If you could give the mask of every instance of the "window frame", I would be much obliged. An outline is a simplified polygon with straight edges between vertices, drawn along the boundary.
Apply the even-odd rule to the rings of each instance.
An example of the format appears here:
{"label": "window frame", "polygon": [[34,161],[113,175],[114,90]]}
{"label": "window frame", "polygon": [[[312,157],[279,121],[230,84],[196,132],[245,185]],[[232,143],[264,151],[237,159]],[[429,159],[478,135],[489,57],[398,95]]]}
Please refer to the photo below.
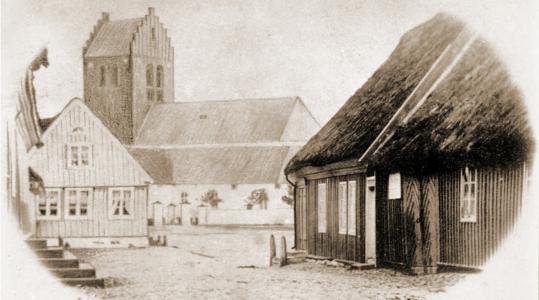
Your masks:
{"label": "window frame", "polygon": [[[357,221],[356,213],[357,207],[356,208],[357,192],[357,180],[348,180],[347,183],[347,235],[356,235]],[[353,195],[350,194],[353,190]],[[353,221],[350,220],[353,218]],[[353,189],[350,188],[353,187]]]}
{"label": "window frame", "polygon": [[[63,200],[64,200],[64,219],[69,220],[86,220],[92,218],[93,194],[93,188],[65,188]],[[76,214],[72,216],[69,212],[70,209],[69,204],[69,191],[76,191],[76,209],[75,207]],[[87,191],[88,195],[86,211],[86,215],[80,215],[81,209],[81,198],[80,196],[82,191]]]}
{"label": "window frame", "polygon": [[348,192],[347,190],[348,186],[348,182],[346,181],[339,181],[338,186],[338,233],[343,235],[347,235],[347,221],[348,215],[347,208],[348,210],[347,196]]}
{"label": "window frame", "polygon": [[188,199],[189,195],[187,192],[181,192],[180,195],[180,204],[184,204],[189,203]]}
{"label": "window frame", "polygon": [[[317,185],[317,219],[317,223],[318,233],[327,233],[327,186],[326,182],[319,182]],[[321,187],[323,187],[324,193],[324,197],[321,197]],[[323,201],[323,205],[319,205],[322,203]]]}
{"label": "window frame", "polygon": [[[74,142],[65,144],[67,148],[66,151],[66,159],[67,169],[75,170],[76,169],[88,169],[93,167],[93,148],[90,143],[82,142]],[[88,151],[88,158],[87,156],[88,164],[86,165],[82,165],[83,157],[82,147],[86,147]],[[74,165],[72,157],[73,153],[73,148],[77,148],[77,159],[78,165]]]}
{"label": "window frame", "polygon": [[164,69],[162,65],[158,65],[156,66],[155,79],[155,87],[158,88],[163,88],[164,86]]}
{"label": "window frame", "polygon": [[154,87],[154,83],[155,83],[153,64],[147,64],[146,67],[146,86],[149,87]]}
{"label": "window frame", "polygon": [[[134,213],[135,204],[134,206],[135,198],[135,191],[134,187],[110,187],[108,190],[108,197],[107,204],[108,216],[110,220],[117,220],[134,219]],[[116,191],[120,191],[121,195],[125,195],[124,192],[129,191],[131,192],[131,198],[128,204],[124,206],[129,213],[128,215],[124,215],[122,210],[118,211],[122,213],[118,215],[114,215],[114,208],[112,207],[113,201],[113,193]],[[125,199],[122,200],[125,202]]]}
{"label": "window frame", "polygon": [[152,88],[147,88],[146,91],[146,100],[149,102],[154,102],[155,96],[154,89]]}
{"label": "window frame", "polygon": [[[93,145],[89,141],[88,135],[83,127],[79,126],[75,126],[71,131],[68,137],[68,141],[66,144],[66,150],[65,155],[66,163],[65,165],[67,169],[87,169],[93,167]],[[82,164],[84,155],[82,150],[84,147],[87,148],[87,164],[85,165]],[[73,164],[74,160],[73,159],[74,149],[76,149],[77,165]]]}
{"label": "window frame", "polygon": [[106,67],[103,65],[102,64],[99,68],[99,85],[100,87],[104,87],[106,84]]}
{"label": "window frame", "polygon": [[[477,189],[478,185],[477,168],[474,168],[466,166],[465,168],[461,168],[460,172],[460,184],[459,207],[459,221],[462,223],[477,223],[477,196],[478,192]],[[473,204],[473,215],[470,211],[469,214],[463,214],[464,207],[471,207]],[[468,197],[465,197],[465,192],[467,186],[468,188]],[[466,180],[465,173],[468,173],[469,171],[468,178],[470,180]],[[472,187],[473,185],[473,195],[471,195]]]}
{"label": "window frame", "polygon": [[115,64],[113,64],[111,68],[111,80],[112,86],[117,87],[119,86],[119,69],[117,65]]}
{"label": "window frame", "polygon": [[[41,196],[38,196],[38,202],[36,206],[36,219],[39,220],[60,220],[61,218],[62,206],[62,194],[63,192],[61,188],[45,188],[45,215],[41,215],[39,208],[39,201]],[[57,207],[56,208],[57,214],[53,216],[54,215],[50,215],[50,203],[48,195],[49,192],[57,192],[58,196],[56,200]]]}

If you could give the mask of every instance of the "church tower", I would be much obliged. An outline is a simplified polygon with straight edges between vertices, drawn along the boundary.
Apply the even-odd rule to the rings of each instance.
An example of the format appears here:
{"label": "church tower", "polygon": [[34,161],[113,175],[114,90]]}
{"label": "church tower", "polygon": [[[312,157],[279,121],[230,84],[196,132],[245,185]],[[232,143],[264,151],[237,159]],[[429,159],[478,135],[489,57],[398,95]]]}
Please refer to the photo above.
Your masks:
{"label": "church tower", "polygon": [[174,51],[166,30],[155,14],[154,8],[148,8],[148,14],[141,18],[127,19],[111,21],[108,13],[103,13],[93,30],[83,49],[83,63],[84,101],[116,136],[125,144],[132,144],[149,108],[154,103],[174,102]]}

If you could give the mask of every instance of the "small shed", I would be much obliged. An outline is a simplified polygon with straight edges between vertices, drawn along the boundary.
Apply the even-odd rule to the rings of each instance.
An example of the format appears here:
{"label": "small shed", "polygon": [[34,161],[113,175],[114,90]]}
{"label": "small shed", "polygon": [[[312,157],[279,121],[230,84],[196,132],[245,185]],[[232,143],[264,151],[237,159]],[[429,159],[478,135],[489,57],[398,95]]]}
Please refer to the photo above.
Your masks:
{"label": "small shed", "polygon": [[445,14],[440,14],[405,34],[389,58],[337,113],[290,161],[284,173],[296,184],[296,247],[311,254],[379,265],[403,267],[417,273],[435,272],[440,265],[479,267],[487,261],[514,224],[525,196],[528,174],[527,166],[531,157],[533,141],[522,96],[512,82],[506,69],[488,43],[466,28],[465,24]]}

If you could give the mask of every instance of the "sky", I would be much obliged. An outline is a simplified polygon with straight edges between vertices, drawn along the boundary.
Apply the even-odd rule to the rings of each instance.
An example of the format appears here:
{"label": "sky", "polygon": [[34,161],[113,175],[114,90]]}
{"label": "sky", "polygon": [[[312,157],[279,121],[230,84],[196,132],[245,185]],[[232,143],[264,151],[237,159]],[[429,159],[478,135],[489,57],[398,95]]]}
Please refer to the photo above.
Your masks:
{"label": "sky", "polygon": [[434,16],[437,12],[444,11],[460,17],[487,37],[497,41],[505,55],[517,58],[514,67],[515,73],[530,69],[527,65],[530,48],[526,46],[532,39],[533,31],[527,29],[535,17],[531,11],[538,6],[529,1],[505,3],[490,1],[485,2],[439,1],[316,1],[309,0],[289,1],[133,1],[129,0],[109,1],[42,1],[8,1],[2,0],[2,92],[5,99],[13,98],[15,79],[21,75],[22,69],[42,47],[48,47],[50,66],[37,72],[35,81],[39,111],[42,117],[54,115],[73,97],[82,97],[82,47],[103,11],[109,12],[112,19],[140,17],[147,13],[147,7],[152,6],[167,29],[175,51],[175,101],[187,101],[300,96],[321,124],[325,123],[383,62],[395,47],[403,33]]}

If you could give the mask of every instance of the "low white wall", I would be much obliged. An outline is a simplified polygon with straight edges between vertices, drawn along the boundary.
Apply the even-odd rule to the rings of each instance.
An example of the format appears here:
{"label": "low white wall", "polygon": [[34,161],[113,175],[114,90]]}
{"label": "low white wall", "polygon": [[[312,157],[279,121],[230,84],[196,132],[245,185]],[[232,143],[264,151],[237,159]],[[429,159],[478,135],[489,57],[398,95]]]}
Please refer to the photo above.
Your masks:
{"label": "low white wall", "polygon": [[[149,191],[148,214],[148,218],[154,218],[154,203],[158,201],[162,204],[162,215],[165,222],[169,219],[170,211],[169,205],[174,204],[174,215],[182,218],[182,224],[187,225],[192,217],[198,217],[200,224],[246,224],[250,225],[259,224],[293,224],[293,207],[282,201],[282,196],[288,195],[288,188],[286,184],[282,184],[279,186],[272,184],[239,184],[234,187],[228,184],[221,184],[219,185],[151,185]],[[252,191],[261,188],[265,189],[268,196],[267,209],[263,209],[256,205],[250,210],[247,209],[245,201]],[[219,204],[218,208],[200,207],[202,195],[212,189],[217,190],[219,197],[224,201]],[[189,205],[180,204],[182,192],[188,193],[188,199]]]}
{"label": "low white wall", "polygon": [[279,209],[257,210],[252,210],[214,209],[208,208],[199,213],[199,224],[217,224],[238,225],[236,224],[249,225],[276,224],[293,224],[293,209]]}

